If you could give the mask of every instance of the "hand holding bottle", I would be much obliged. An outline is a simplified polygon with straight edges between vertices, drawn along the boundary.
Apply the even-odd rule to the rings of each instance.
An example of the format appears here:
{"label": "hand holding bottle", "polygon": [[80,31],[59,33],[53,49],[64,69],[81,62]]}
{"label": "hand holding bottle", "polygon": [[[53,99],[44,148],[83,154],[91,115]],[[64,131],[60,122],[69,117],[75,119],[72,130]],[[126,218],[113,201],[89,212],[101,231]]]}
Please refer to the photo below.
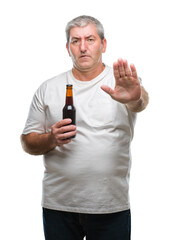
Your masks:
{"label": "hand holding bottle", "polygon": [[51,137],[53,142],[58,146],[62,146],[62,145],[70,143],[72,136],[73,138],[76,134],[76,126],[71,124],[72,122],[72,120],[68,118],[66,119],[64,119],[53,125],[52,124],[51,131]]}

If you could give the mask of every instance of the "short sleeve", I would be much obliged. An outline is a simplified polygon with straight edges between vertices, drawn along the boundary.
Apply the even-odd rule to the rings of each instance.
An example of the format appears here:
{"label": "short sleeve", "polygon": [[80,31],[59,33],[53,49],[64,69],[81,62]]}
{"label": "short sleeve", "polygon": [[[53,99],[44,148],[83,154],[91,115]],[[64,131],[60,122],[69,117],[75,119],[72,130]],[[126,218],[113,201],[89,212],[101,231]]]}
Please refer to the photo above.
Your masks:
{"label": "short sleeve", "polygon": [[28,116],[23,132],[24,135],[28,134],[32,132],[36,132],[42,134],[40,133],[45,133],[45,108],[44,99],[45,91],[44,86],[41,86],[35,93],[31,104],[30,107]]}

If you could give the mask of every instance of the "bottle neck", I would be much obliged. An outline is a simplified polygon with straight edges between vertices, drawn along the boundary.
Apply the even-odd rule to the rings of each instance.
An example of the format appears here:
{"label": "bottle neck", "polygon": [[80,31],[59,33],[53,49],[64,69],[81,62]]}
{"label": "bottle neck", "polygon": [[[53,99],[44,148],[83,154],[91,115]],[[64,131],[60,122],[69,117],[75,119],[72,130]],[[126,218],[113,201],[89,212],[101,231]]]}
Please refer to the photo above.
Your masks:
{"label": "bottle neck", "polygon": [[73,97],[66,96],[66,105],[73,105]]}
{"label": "bottle neck", "polygon": [[73,97],[72,86],[67,86],[66,97],[66,105],[73,105]]}

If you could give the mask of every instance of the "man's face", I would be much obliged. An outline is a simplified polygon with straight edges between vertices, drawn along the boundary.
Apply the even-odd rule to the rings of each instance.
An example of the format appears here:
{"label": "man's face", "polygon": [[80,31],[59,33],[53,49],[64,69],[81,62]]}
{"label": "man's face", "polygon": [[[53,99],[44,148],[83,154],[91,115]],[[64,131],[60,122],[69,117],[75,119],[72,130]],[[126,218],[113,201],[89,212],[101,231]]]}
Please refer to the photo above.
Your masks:
{"label": "man's face", "polygon": [[70,30],[70,36],[69,43],[66,45],[68,52],[72,59],[74,67],[79,70],[82,71],[87,71],[95,68],[102,64],[102,53],[104,53],[106,49],[106,39],[104,39],[102,44],[100,37],[97,32],[96,28],[94,24],[91,23],[83,27],[75,27]]}

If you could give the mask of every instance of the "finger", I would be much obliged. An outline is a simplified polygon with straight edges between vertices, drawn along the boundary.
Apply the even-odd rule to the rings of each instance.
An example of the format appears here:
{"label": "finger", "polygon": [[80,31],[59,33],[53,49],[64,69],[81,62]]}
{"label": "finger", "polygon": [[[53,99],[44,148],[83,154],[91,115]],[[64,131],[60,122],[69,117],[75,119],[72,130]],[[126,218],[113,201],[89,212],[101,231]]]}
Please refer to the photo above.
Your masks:
{"label": "finger", "polygon": [[68,131],[70,132],[66,132],[62,134],[58,135],[58,140],[61,141],[67,140],[72,137],[76,135],[78,133],[75,131]]}
{"label": "finger", "polygon": [[110,87],[106,85],[102,85],[101,88],[101,89],[107,93],[108,94],[109,94],[112,99],[117,100],[117,98],[114,90],[110,88]]}
{"label": "finger", "polygon": [[135,67],[134,64],[130,64],[131,72],[133,77],[138,79],[137,72]]}
{"label": "finger", "polygon": [[59,128],[65,125],[67,125],[71,123],[73,121],[69,118],[65,119],[64,119],[58,122],[51,127],[58,128]]}
{"label": "finger", "polygon": [[65,140],[61,140],[58,142],[58,146],[60,146],[60,147],[64,145],[65,144],[67,144],[71,142],[71,139],[63,139]]}
{"label": "finger", "polygon": [[122,59],[119,59],[118,61],[118,65],[120,77],[125,77],[125,71],[124,64]]}
{"label": "finger", "polygon": [[131,77],[131,71],[128,64],[127,60],[124,60],[124,66],[125,74],[126,76]]}
{"label": "finger", "polygon": [[68,126],[64,126],[60,128],[58,128],[57,132],[58,134],[62,134],[67,132],[74,131],[76,130],[76,126],[74,125],[66,125]]}
{"label": "finger", "polygon": [[113,88],[112,90],[109,86],[105,85],[103,85],[102,84],[101,89],[111,96],[114,94]]}
{"label": "finger", "polygon": [[117,81],[120,77],[118,65],[119,64],[115,62],[113,65],[114,76]]}

